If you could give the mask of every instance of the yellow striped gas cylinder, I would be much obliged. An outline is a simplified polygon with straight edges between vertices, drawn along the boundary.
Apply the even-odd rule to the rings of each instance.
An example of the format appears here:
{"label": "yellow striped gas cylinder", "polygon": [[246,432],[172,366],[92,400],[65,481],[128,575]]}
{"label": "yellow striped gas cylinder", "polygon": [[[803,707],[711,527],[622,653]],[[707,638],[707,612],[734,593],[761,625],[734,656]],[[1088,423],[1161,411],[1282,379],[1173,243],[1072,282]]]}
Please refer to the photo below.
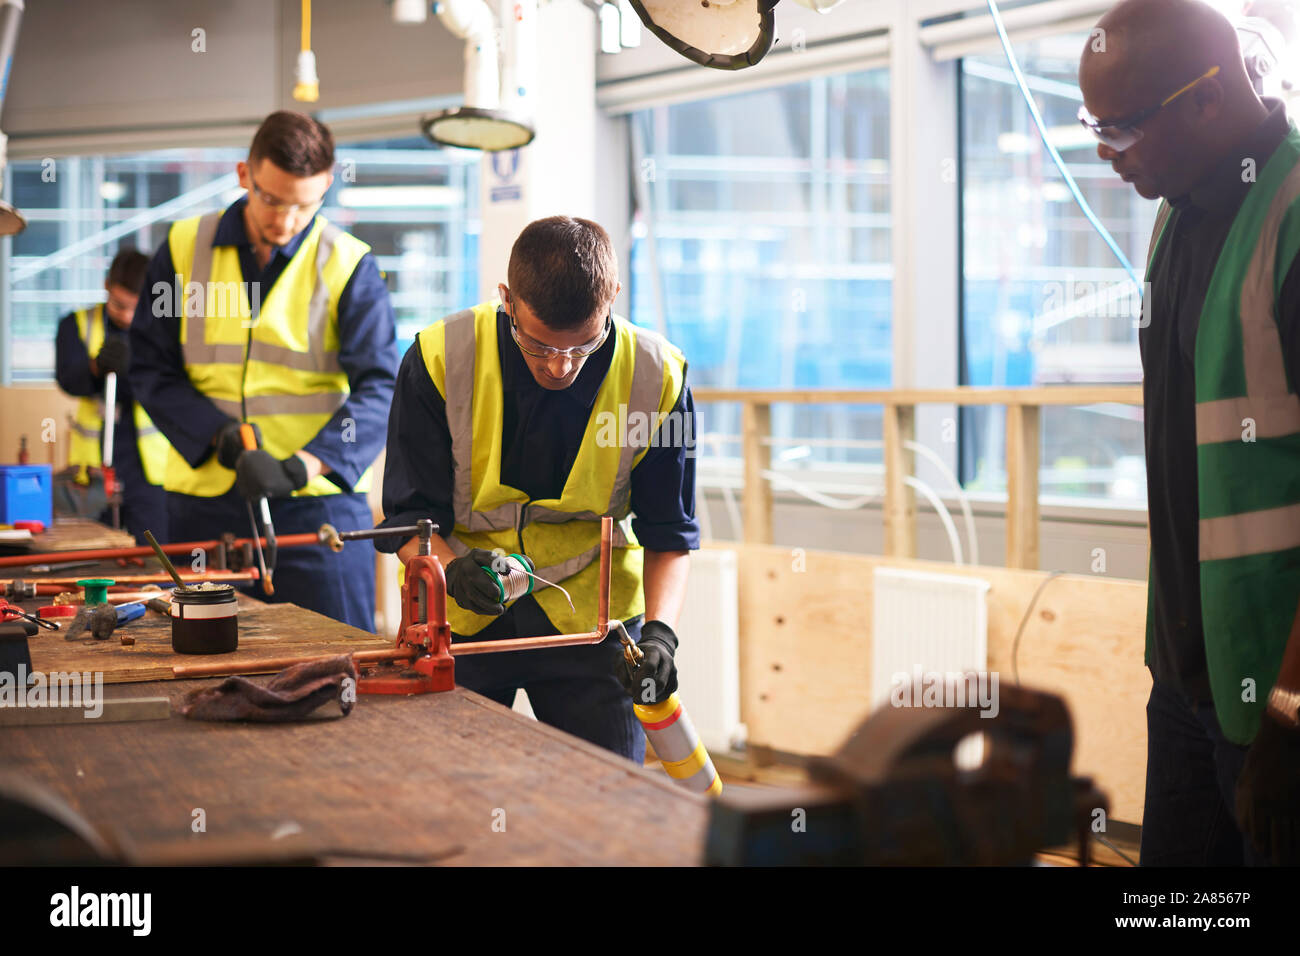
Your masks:
{"label": "yellow striped gas cylinder", "polygon": [[716,796],[722,792],[722,784],[706,748],[697,733],[677,694],[673,692],[665,700],[655,704],[645,705],[633,703],[634,710],[655,752],[668,774],[678,784],[691,791]]}

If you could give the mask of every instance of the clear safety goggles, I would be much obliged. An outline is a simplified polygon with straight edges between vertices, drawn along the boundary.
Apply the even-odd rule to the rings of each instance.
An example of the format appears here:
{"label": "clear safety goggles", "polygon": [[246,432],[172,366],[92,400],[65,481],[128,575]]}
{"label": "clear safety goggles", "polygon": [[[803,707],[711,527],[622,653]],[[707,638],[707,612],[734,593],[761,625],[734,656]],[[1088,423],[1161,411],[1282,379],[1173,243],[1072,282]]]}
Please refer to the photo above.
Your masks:
{"label": "clear safety goggles", "polygon": [[1175,92],[1158,104],[1124,118],[1105,122],[1091,114],[1084,105],[1079,107],[1078,116],[1080,123],[1094,134],[1099,141],[1117,152],[1122,152],[1130,148],[1144,137],[1140,126],[1162,109],[1190,90],[1201,81],[1214,76],[1221,70],[1215,65],[1198,77]]}
{"label": "clear safety goggles", "polygon": [[510,317],[510,327],[513,338],[521,351],[532,357],[550,360],[563,356],[572,359],[578,359],[587,357],[599,350],[606,340],[612,328],[612,312],[607,318],[603,331],[597,338],[586,344],[569,348],[558,348],[539,343],[519,330],[511,310]]}

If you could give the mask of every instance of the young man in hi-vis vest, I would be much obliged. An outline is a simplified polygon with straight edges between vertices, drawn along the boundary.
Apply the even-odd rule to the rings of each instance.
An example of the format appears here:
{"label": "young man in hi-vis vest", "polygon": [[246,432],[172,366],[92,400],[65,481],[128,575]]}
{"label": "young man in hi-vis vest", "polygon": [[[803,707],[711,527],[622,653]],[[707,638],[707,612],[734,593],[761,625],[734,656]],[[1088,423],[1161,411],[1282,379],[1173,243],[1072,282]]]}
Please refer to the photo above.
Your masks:
{"label": "young man in hi-vis vest", "polygon": [[1082,121],[1101,141],[1097,154],[1144,198],[1161,200],[1147,262],[1147,286],[1138,336],[1142,356],[1151,555],[1146,654],[1154,682],[1147,708],[1148,757],[1141,848],[1143,865],[1300,864],[1300,427],[1300,228],[1300,132],[1288,121],[1283,102],[1256,96],[1233,25],[1211,7],[1193,0],[1127,0],[1105,14],[1090,37],[1081,61]]}
{"label": "young man in hi-vis vest", "polygon": [[[389,424],[383,500],[386,525],[403,525],[428,516],[441,528],[433,549],[447,570],[448,618],[455,638],[477,641],[591,631],[596,625],[601,515],[615,518],[610,616],[624,621],[646,656],[638,672],[629,676],[615,635],[601,644],[461,657],[456,660],[456,682],[509,706],[522,686],[538,719],[640,762],[645,758],[645,740],[630,693],[661,700],[676,689],[676,621],[683,602],[690,551],[698,547],[699,534],[694,512],[694,412],[683,355],[663,338],[612,313],[619,287],[615,251],[607,233],[593,221],[554,216],[528,225],[514,243],[500,297],[447,317],[422,330],[402,362]],[[522,554],[540,578],[560,584],[572,596],[573,608],[559,590],[535,581],[530,593],[503,594],[492,566],[519,581]],[[415,551],[416,540],[385,539],[378,544],[404,558]]]}
{"label": "young man in hi-vis vest", "polygon": [[122,249],[113,257],[105,282],[106,303],[72,311],[61,320],[56,334],[56,380],[64,393],[80,397],[69,435],[68,464],[79,469],[78,482],[89,483],[89,470],[102,466],[105,384],[109,372],[117,375],[113,462],[116,478],[122,489],[121,524],[143,545],[143,531],[150,528],[161,543],[168,540],[162,481],[168,443],[134,399],[129,378],[129,333],[149,259],[135,249]]}
{"label": "young man in hi-vis vest", "polygon": [[[211,539],[227,532],[249,533],[248,499],[268,498],[276,534],[315,532],[325,522],[341,530],[370,527],[372,519],[366,499],[372,464],[382,449],[396,366],[395,325],[387,288],[368,246],[317,214],[333,181],[334,145],[329,129],[307,115],[285,111],[268,115],[254,136],[247,161],[235,165],[245,195],[225,210],[176,221],[152,260],[132,328],[131,374],[138,398],[171,444],[164,476],[171,536],[175,541]],[[274,575],[275,601],[290,601],[366,630],[374,630],[374,550],[364,542],[351,542],[338,555],[325,548],[281,549]],[[239,430],[242,422],[253,424],[261,447],[246,451]]]}

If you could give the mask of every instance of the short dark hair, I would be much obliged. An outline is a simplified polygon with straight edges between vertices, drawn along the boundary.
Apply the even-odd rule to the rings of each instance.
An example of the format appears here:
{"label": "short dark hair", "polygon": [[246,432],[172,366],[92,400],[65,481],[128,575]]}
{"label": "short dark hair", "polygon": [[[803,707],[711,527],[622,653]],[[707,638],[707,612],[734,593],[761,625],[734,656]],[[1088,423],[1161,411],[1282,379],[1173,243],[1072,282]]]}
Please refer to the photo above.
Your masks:
{"label": "short dark hair", "polygon": [[249,152],[250,165],[265,158],[286,172],[299,177],[309,177],[331,169],[334,164],[334,139],[328,128],[313,117],[295,111],[277,111],[267,116],[260,125],[252,141]]}
{"label": "short dark hair", "polygon": [[124,248],[118,251],[111,263],[107,277],[107,284],[130,290],[138,294],[144,285],[149,261],[145,255],[133,248]]}
{"label": "short dark hair", "polygon": [[556,331],[580,327],[612,302],[618,286],[618,263],[612,240],[598,223],[579,218],[554,216],[531,222],[521,233],[513,245],[508,267],[508,281],[512,296],[522,299],[544,324]]}

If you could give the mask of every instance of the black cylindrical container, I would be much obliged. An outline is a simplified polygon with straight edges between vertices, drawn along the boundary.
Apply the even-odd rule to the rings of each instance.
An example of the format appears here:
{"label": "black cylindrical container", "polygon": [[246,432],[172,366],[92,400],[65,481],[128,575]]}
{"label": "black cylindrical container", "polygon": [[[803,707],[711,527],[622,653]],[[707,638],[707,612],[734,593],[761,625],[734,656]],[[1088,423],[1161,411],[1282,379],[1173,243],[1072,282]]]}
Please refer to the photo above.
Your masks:
{"label": "black cylindrical container", "polygon": [[172,647],[177,653],[192,654],[216,654],[237,650],[238,638],[236,593],[233,585],[207,583],[203,588],[189,587],[173,589],[171,601],[172,631]]}

